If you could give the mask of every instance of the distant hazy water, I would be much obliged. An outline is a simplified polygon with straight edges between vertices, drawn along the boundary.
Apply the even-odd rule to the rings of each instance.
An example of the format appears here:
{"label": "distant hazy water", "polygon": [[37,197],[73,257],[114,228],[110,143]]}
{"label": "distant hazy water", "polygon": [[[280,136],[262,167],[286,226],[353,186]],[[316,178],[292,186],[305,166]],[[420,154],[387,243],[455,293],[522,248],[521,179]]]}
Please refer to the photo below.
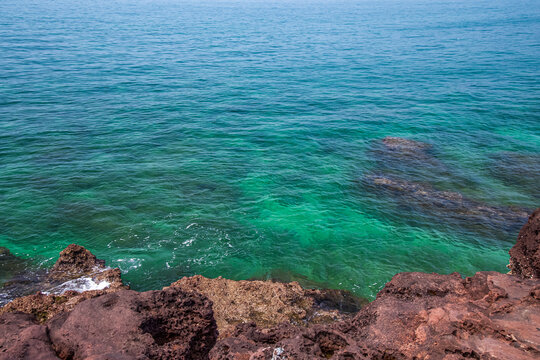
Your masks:
{"label": "distant hazy water", "polygon": [[[487,218],[478,223],[460,215],[451,219],[364,184],[368,175],[388,176],[431,185],[437,190],[460,192],[469,199],[492,206],[513,206],[532,209],[540,204],[540,2],[536,1],[204,1],[134,1],[1,0],[0,11],[0,244],[37,266],[49,266],[68,243],[84,244],[111,266],[119,266],[134,289],[159,288],[183,276],[197,274],[237,279],[260,278],[298,279],[304,284],[348,289],[371,298],[392,275],[399,271],[458,272],[468,275],[480,270],[504,271],[519,227],[492,226]],[[381,155],[379,139],[389,135],[411,138],[433,145],[424,166]]]}

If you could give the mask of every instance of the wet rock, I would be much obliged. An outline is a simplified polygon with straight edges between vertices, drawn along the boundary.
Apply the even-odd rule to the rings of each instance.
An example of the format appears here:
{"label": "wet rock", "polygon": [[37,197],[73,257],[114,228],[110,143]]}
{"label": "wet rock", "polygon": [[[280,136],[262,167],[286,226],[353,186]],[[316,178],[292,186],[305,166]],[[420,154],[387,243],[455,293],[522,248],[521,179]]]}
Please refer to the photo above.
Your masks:
{"label": "wet rock", "polygon": [[70,312],[60,314],[49,321],[48,326],[51,340],[56,353],[63,359],[206,359],[217,338],[217,331],[210,300],[198,293],[184,291],[179,288],[170,288],[160,291],[152,291],[141,293],[128,290],[122,290],[82,302]]}
{"label": "wet rock", "polygon": [[[44,322],[60,312],[72,310],[74,306],[85,300],[122,289],[130,288],[123,284],[119,268],[110,269],[106,267],[104,261],[98,259],[84,247],[72,244],[62,251],[58,260],[49,273],[44,273],[32,283],[24,283],[17,281],[1,289],[6,299],[4,306],[0,308],[0,314],[8,312],[22,312],[34,315],[40,322]],[[30,291],[35,294],[27,295]]]}
{"label": "wet rock", "polygon": [[60,256],[52,268],[49,273],[49,278],[55,280],[67,280],[95,273],[100,272],[106,269],[104,260],[97,259],[96,256],[82,246],[74,244],[70,244],[67,248],[60,252]]}
{"label": "wet rock", "polygon": [[37,324],[31,315],[19,313],[8,313],[0,316],[0,360],[28,359],[37,360],[57,360],[58,358],[52,350],[46,327],[42,325]]}
{"label": "wet rock", "polygon": [[213,303],[214,315],[216,319],[221,338],[231,332],[238,323],[253,322],[263,328],[271,327],[282,322],[286,322],[301,325],[330,322],[346,318],[349,314],[336,310],[340,307],[352,311],[358,310],[361,302],[348,294],[337,290],[317,290],[303,289],[297,282],[283,283],[268,281],[235,281],[222,278],[210,279],[199,275],[191,277],[186,277],[172,284],[171,287],[178,287],[187,290],[200,292],[209,298]]}
{"label": "wet rock", "polygon": [[520,277],[540,279],[540,207],[529,217],[528,223],[524,225],[519,234],[517,242],[510,251],[510,262],[509,267],[512,273]]}

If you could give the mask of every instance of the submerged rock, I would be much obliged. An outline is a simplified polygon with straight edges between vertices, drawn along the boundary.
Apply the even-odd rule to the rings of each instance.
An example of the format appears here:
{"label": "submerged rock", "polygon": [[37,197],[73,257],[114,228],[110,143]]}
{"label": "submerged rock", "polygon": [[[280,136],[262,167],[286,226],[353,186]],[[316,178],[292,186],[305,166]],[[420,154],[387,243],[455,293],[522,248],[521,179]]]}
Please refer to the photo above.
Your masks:
{"label": "submerged rock", "polygon": [[527,223],[523,227],[519,233],[517,242],[510,251],[510,263],[508,267],[510,268],[512,274],[526,278],[531,278],[540,279],[540,207],[531,215]]}
{"label": "submerged rock", "polygon": [[214,314],[221,337],[228,335],[237,324],[251,322],[262,328],[267,328],[285,322],[304,326],[317,323],[327,323],[346,318],[350,315],[338,310],[344,308],[350,311],[357,311],[361,305],[361,300],[351,296],[346,291],[332,290],[315,290],[302,288],[297,282],[283,283],[268,281],[237,281],[221,278],[211,279],[199,275],[191,277],[185,277],[170,285],[187,290],[200,292],[209,298],[213,303]]}
{"label": "submerged rock", "polygon": [[431,148],[430,144],[425,143],[409,139],[397,137],[388,136],[384,138],[383,137],[382,142],[386,148],[391,151],[396,153],[395,155],[413,156],[420,157],[428,157],[426,151]]}
{"label": "submerged rock", "polygon": [[461,220],[461,223],[468,223],[475,225],[479,222],[487,223],[491,226],[495,225],[499,230],[508,230],[518,228],[526,221],[528,214],[527,210],[511,207],[502,207],[488,205],[465,197],[458,192],[437,190],[430,185],[412,182],[402,179],[384,176],[374,175],[364,177],[364,185],[377,191],[383,191],[390,194],[395,198],[402,201],[409,207],[414,207],[429,215],[447,219],[452,218],[457,220]]}

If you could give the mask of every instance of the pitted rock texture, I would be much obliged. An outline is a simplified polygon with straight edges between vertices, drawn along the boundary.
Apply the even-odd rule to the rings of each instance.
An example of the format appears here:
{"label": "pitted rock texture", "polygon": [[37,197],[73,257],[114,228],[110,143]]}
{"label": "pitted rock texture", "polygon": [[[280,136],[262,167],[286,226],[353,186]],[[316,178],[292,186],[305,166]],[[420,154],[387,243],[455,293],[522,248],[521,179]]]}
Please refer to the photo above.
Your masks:
{"label": "pitted rock texture", "polygon": [[269,281],[236,281],[220,278],[211,279],[199,275],[191,277],[184,277],[170,286],[199,292],[208,297],[213,303],[214,315],[216,319],[221,338],[228,335],[237,324],[251,322],[262,328],[272,327],[282,322],[287,322],[303,326],[318,323],[327,323],[346,318],[350,316],[347,312],[357,311],[362,306],[362,301],[343,291],[335,290],[312,290],[302,288],[297,282],[285,283],[280,283]]}
{"label": "pitted rock texture", "polygon": [[520,277],[540,279],[540,208],[537,208],[529,218],[528,222],[522,228],[518,236],[517,242],[510,251],[510,262],[509,267],[512,273]]}
{"label": "pitted rock texture", "polygon": [[52,349],[48,335],[46,326],[37,324],[34,318],[30,314],[16,313],[10,313],[0,316],[0,360],[30,359],[35,360],[49,360],[58,359]]}
{"label": "pitted rock texture", "polygon": [[79,245],[74,244],[70,244],[67,248],[60,252],[60,256],[48,274],[50,278],[56,280],[68,280],[77,277],[98,272],[105,270],[105,261],[96,258],[90,251]]}
{"label": "pitted rock texture", "polygon": [[273,357],[277,359],[421,359],[505,359],[509,360],[534,359],[540,357],[540,282],[493,272],[481,272],[472,277],[463,279],[457,274],[446,275],[417,273],[402,273],[395,276],[378,295],[376,300],[364,308],[352,319],[328,325],[320,325],[309,328],[301,328],[285,324],[269,329],[259,329],[254,325],[238,325],[232,336],[218,341],[211,353],[212,360],[268,359]]}
{"label": "pitted rock texture", "polygon": [[49,321],[48,326],[53,347],[60,359],[206,359],[217,338],[217,331],[210,301],[202,295],[192,292],[186,292],[178,288],[140,293],[129,290],[122,290],[82,302],[70,312],[60,314]]}
{"label": "pitted rock texture", "polygon": [[[99,296],[122,289],[129,289],[122,281],[120,269],[116,268],[112,269],[105,267],[105,262],[97,258],[84,247],[72,244],[62,251],[59,258],[47,276],[34,284],[42,291],[46,290],[47,294],[40,291],[33,294],[16,298],[0,308],[0,314],[11,312],[22,312],[34,315],[39,322],[44,322],[61,312],[70,311],[79,303],[85,300]],[[90,279],[96,283],[107,282],[109,286],[102,290],[93,290],[81,292],[71,290],[65,291],[62,286],[78,279],[85,278]]]}

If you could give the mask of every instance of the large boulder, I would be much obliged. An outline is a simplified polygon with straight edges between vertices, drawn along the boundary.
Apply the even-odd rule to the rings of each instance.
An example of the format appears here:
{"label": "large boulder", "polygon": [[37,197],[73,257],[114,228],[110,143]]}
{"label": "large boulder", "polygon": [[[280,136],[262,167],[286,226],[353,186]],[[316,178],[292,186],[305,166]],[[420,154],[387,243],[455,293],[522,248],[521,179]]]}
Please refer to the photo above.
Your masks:
{"label": "large boulder", "polygon": [[61,359],[198,359],[206,359],[217,338],[217,330],[212,310],[212,303],[203,295],[193,292],[185,292],[177,287],[163,290],[139,293],[131,290],[122,290],[85,301],[79,304],[70,312],[61,313],[48,322],[50,337],[56,352]]}
{"label": "large boulder", "polygon": [[58,359],[52,349],[50,341],[47,332],[47,327],[37,324],[34,318],[30,314],[16,313],[8,313],[0,316],[0,360],[28,359],[29,360],[56,360]]}
{"label": "large boulder", "polygon": [[512,274],[522,277],[540,279],[540,207],[533,212],[528,221],[523,227],[519,233],[517,242],[509,252],[510,254],[510,262],[509,267]]}

